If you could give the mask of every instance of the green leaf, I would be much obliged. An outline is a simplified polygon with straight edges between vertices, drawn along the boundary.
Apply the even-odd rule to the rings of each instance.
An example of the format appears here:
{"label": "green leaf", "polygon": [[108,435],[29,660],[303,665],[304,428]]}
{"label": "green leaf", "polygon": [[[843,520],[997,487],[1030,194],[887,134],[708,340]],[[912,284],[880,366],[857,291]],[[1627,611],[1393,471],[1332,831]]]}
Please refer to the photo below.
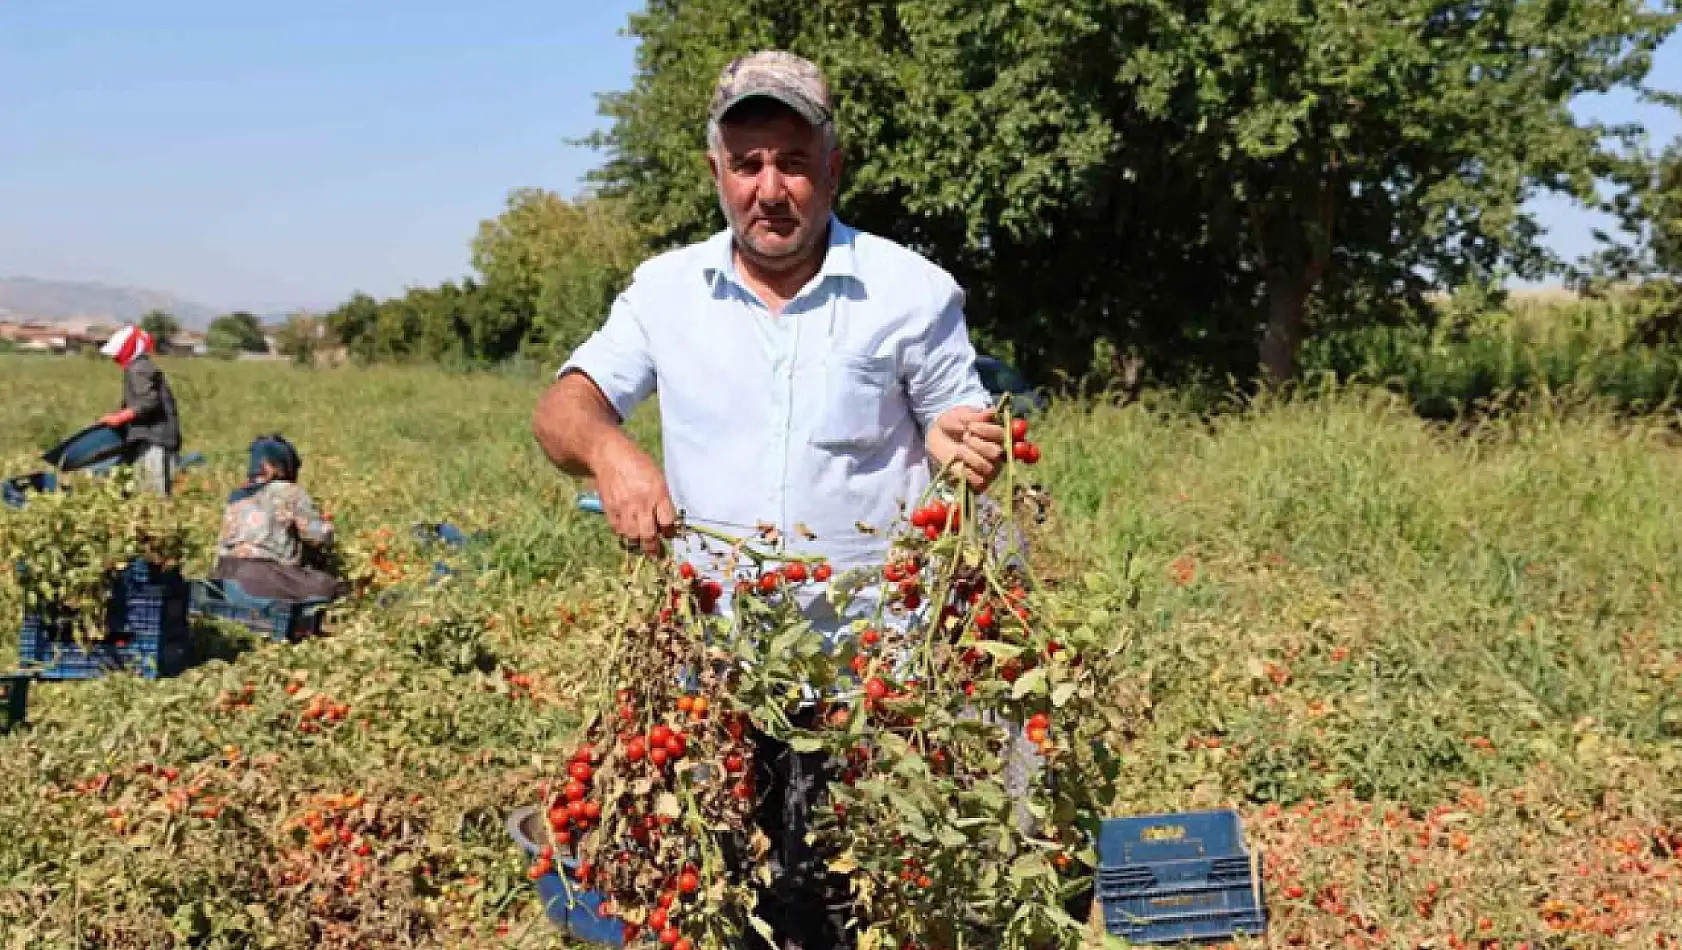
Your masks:
{"label": "green leaf", "polygon": [[995,659],[1002,662],[1020,657],[1024,651],[1023,647],[998,641],[989,640],[983,641],[976,645],[978,649]]}
{"label": "green leaf", "polygon": [[1052,869],[1042,856],[1037,853],[1030,852],[1016,859],[1011,865],[1009,876],[1012,884],[1021,885],[1037,878],[1049,876],[1053,873]]}
{"label": "green leaf", "polygon": [[969,838],[953,827],[948,825],[942,825],[935,829],[935,836],[938,843],[942,846],[949,849],[957,849],[966,846],[969,842]]}
{"label": "green leaf", "polygon": [[1018,700],[1035,693],[1044,694],[1047,690],[1047,675],[1045,667],[1036,667],[1018,678],[1012,687],[1012,698]]}
{"label": "green leaf", "polygon": [[1004,808],[1008,804],[1008,799],[1005,789],[997,783],[992,781],[982,781],[975,784],[968,794],[979,801],[990,811],[997,811]]}

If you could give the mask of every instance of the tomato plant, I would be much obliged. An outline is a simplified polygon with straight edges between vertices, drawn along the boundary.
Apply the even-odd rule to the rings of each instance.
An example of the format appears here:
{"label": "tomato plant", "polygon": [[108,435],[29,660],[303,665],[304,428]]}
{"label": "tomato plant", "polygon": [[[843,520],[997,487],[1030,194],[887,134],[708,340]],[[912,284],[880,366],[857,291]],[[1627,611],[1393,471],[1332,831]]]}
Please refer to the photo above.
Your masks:
{"label": "tomato plant", "polygon": [[104,639],[113,577],[135,559],[144,559],[160,570],[177,569],[201,550],[199,536],[169,500],[138,489],[132,469],[120,466],[104,477],[80,472],[63,477],[59,491],[32,495],[20,510],[8,510],[0,522],[0,562],[15,571],[24,612],[69,619],[78,642],[89,642]]}
{"label": "tomato plant", "polygon": [[[740,538],[693,527],[705,564],[639,565],[627,579],[623,612],[601,635],[611,646],[578,749],[549,799],[551,845],[573,862],[578,880],[604,892],[634,938],[720,949],[746,926],[769,928],[753,917],[756,884],[766,884],[766,835],[753,824],[752,729],[839,765],[817,821],[813,844],[831,867],[851,880],[853,916],[867,946],[1026,948],[1067,944],[1083,926],[1068,909],[1090,885],[1095,821],[1113,793],[1097,680],[1117,647],[1107,612],[1120,606],[1090,589],[1059,591],[1036,584],[1011,512],[942,473],[890,540],[886,564],[841,575],[782,553],[771,537]],[[846,625],[830,637],[807,621],[802,602],[811,582]],[[1013,461],[1001,481],[1005,498],[1018,499]],[[725,579],[735,592],[726,612],[718,609]]]}

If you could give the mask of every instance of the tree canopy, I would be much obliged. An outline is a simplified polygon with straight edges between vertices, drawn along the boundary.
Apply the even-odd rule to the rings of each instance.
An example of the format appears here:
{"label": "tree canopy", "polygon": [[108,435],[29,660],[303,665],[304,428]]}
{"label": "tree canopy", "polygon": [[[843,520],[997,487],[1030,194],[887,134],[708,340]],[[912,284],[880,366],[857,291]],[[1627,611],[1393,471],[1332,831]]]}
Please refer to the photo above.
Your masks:
{"label": "tree canopy", "polygon": [[703,115],[713,79],[729,58],[756,47],[791,48],[823,65],[838,96],[838,122],[849,165],[839,211],[856,225],[906,242],[953,271],[970,293],[970,315],[979,335],[1037,373],[1087,370],[1096,354],[1133,353],[1164,379],[1195,369],[1283,380],[1295,375],[1297,350],[1306,334],[1339,321],[1396,319],[1424,293],[1500,269],[1527,278],[1559,270],[1521,204],[1540,189],[1592,200],[1595,182],[1615,168],[1617,147],[1636,131],[1577,122],[1567,105],[1578,94],[1640,85],[1654,49],[1677,24],[1675,8],[1632,0],[1209,0],[1193,5],[1156,0],[1022,0],[1009,4],[916,0],[869,4],[824,0],[792,6],[767,0],[652,0],[629,26],[640,42],[633,88],[602,100],[613,127],[597,140],[609,157],[597,180],[607,194],[627,201],[657,244],[692,240],[722,225],[704,165]]}
{"label": "tree canopy", "polygon": [[646,247],[622,202],[591,197],[571,202],[545,189],[523,188],[513,190],[501,215],[482,222],[471,248],[476,276],[430,288],[411,288],[401,297],[380,301],[360,292],[325,318],[330,332],[354,358],[365,361],[418,359],[467,364],[494,362],[520,356],[549,363],[561,358],[597,327]]}
{"label": "tree canopy", "polygon": [[157,347],[161,350],[167,350],[174,338],[181,330],[181,323],[175,316],[163,310],[154,309],[145,313],[141,318],[139,328],[151,335]]}
{"label": "tree canopy", "polygon": [[238,311],[217,317],[211,322],[206,335],[206,347],[215,353],[222,355],[233,355],[240,352],[261,353],[267,352],[268,346],[262,325],[255,315],[244,311]]}
{"label": "tree canopy", "polygon": [[1644,253],[1675,258],[1682,243],[1651,223],[1676,217],[1680,158],[1638,155],[1639,127],[1579,122],[1568,105],[1580,94],[1643,88],[1653,51],[1678,24],[1677,0],[1206,0],[1016,0],[1008,5],[960,0],[818,0],[793,6],[768,0],[650,0],[628,25],[639,43],[632,87],[601,98],[610,129],[590,140],[605,153],[590,194],[571,201],[545,189],[517,188],[471,242],[474,275],[382,301],[359,293],[326,318],[330,333],[358,360],[422,359],[471,364],[523,357],[554,363],[598,326],[640,257],[723,227],[704,157],[704,115],[712,85],[725,62],[753,48],[787,48],[816,60],[830,77],[847,164],[838,210],[850,223],[909,245],[951,271],[968,291],[968,313],[979,344],[1044,382],[1137,371],[1166,384],[1194,376],[1285,381],[1297,376],[1302,341],[1328,329],[1431,318],[1426,294],[1515,277],[1534,279],[1570,270],[1546,249],[1524,203],[1543,191],[1606,206],[1659,241]]}

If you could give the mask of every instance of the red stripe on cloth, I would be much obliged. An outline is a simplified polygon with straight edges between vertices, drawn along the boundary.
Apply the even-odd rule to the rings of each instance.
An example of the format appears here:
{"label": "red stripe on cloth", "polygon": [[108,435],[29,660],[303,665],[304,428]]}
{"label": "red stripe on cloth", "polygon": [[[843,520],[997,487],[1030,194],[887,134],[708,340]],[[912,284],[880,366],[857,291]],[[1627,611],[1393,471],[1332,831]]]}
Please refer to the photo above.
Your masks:
{"label": "red stripe on cloth", "polygon": [[125,336],[116,357],[116,362],[122,365],[126,365],[133,359],[141,345],[140,330],[124,330]]}

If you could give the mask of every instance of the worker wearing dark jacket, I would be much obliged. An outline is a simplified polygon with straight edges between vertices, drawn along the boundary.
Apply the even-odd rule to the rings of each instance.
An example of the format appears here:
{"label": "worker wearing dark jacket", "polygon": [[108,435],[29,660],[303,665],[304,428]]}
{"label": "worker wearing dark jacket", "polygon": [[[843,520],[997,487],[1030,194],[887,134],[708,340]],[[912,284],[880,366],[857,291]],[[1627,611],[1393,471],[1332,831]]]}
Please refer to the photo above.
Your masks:
{"label": "worker wearing dark jacket", "polygon": [[163,373],[151,359],[154,345],[151,335],[135,326],[126,326],[113,335],[100,351],[124,369],[124,391],[122,408],[101,418],[101,424],[124,429],[126,459],[134,466],[143,486],[160,495],[170,495],[177,454],[181,445],[181,436],[175,401]]}

